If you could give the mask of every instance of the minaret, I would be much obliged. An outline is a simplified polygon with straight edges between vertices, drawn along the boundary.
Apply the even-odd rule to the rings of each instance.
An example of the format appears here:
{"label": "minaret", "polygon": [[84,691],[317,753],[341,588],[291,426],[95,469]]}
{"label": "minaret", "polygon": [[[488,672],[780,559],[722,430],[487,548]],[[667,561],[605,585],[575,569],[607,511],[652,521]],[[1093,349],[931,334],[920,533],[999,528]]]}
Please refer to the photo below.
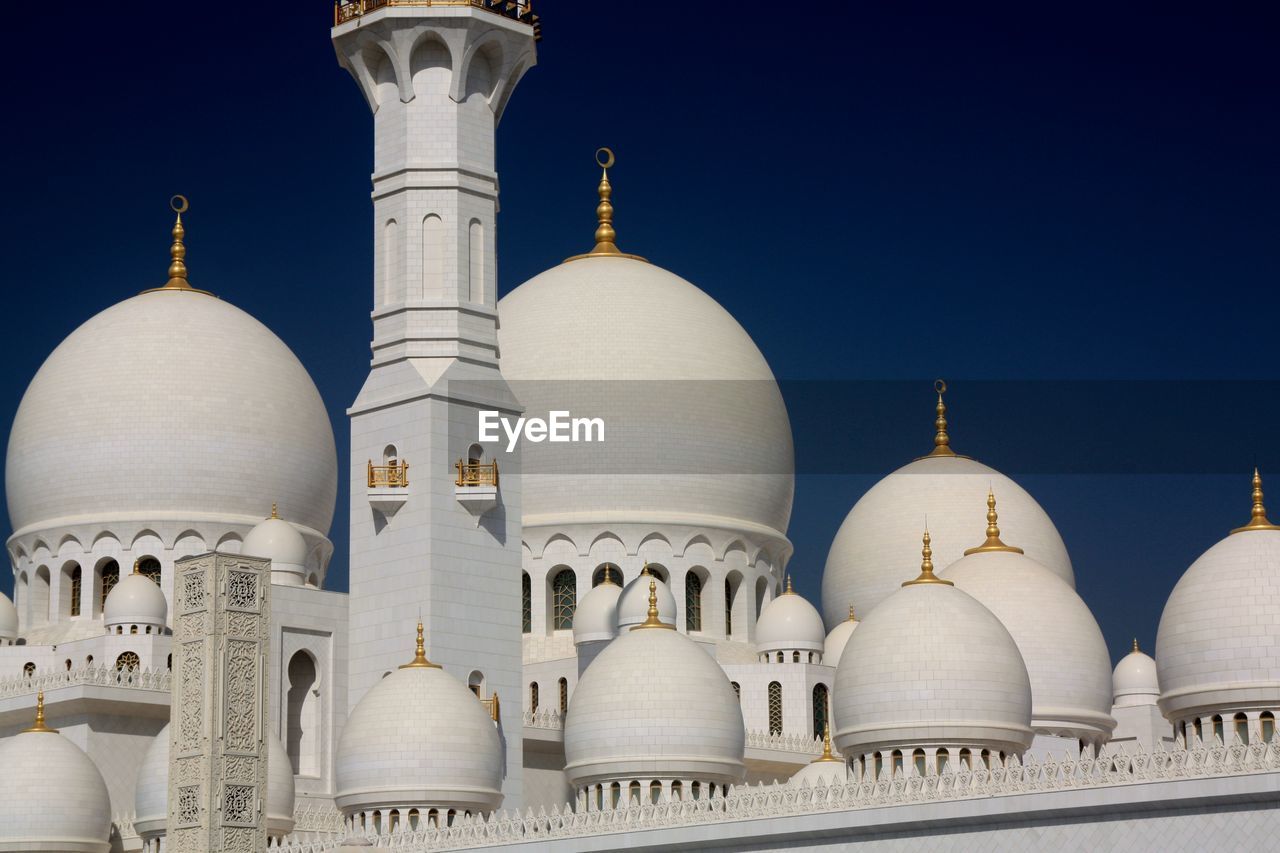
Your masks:
{"label": "minaret", "polygon": [[433,659],[466,683],[482,680],[485,691],[505,699],[501,733],[507,750],[504,808],[521,806],[521,517],[517,453],[495,458],[496,445],[477,446],[480,410],[495,410],[512,419],[520,408],[498,370],[495,241],[498,183],[495,167],[495,129],[514,87],[536,60],[537,20],[525,2],[467,5],[367,0],[337,5],[332,38],[340,64],[351,72],[373,112],[375,147],[372,196],[374,219],[373,332],[371,372],[351,409],[350,642],[348,708],[402,659],[402,638],[422,619]]}

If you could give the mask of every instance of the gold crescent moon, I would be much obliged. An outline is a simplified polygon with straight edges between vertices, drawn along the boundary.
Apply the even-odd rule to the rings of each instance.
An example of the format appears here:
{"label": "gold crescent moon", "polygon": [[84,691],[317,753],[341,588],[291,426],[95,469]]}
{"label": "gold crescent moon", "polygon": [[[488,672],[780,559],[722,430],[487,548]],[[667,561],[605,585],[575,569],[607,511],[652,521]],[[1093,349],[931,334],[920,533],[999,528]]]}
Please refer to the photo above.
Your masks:
{"label": "gold crescent moon", "polygon": [[935,391],[940,394],[944,394],[947,390],[947,385],[945,381],[941,379],[939,379],[934,382]]}
{"label": "gold crescent moon", "polygon": [[189,207],[189,200],[184,196],[179,194],[173,196],[170,200],[170,208],[176,213],[180,214],[187,211]]}
{"label": "gold crescent moon", "polygon": [[[616,161],[613,151],[607,147],[602,147],[597,149],[595,156],[596,161],[598,165],[605,169],[613,167]],[[606,159],[602,160],[602,153]]]}

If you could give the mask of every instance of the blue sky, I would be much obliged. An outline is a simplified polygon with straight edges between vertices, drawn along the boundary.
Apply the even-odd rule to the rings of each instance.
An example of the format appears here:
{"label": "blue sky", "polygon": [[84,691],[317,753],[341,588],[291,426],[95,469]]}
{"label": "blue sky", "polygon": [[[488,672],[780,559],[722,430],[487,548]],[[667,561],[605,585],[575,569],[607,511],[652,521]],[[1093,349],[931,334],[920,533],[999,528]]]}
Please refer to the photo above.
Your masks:
{"label": "blue sky", "polygon": [[[587,247],[593,225],[595,146],[611,145],[619,157],[613,176],[620,244],[697,283],[739,318],[784,381],[819,380],[842,400],[791,400],[801,469],[791,530],[797,588],[815,598],[827,548],[847,509],[877,478],[929,448],[933,377],[949,379],[956,446],[1019,478],[1057,521],[1114,655],[1136,634],[1150,647],[1163,602],[1177,577],[1198,554],[1247,517],[1249,468],[1270,469],[1280,516],[1275,320],[1280,252],[1280,128],[1275,13],[1256,6],[1078,5],[1058,10],[917,4],[612,4],[544,1],[539,63],[518,87],[499,130],[501,292]],[[10,422],[27,381],[63,336],[98,310],[164,280],[172,193],[191,197],[188,247],[193,280],[260,318],[293,348],[318,382],[345,448],[345,414],[367,370],[371,284],[371,118],[328,43],[328,3],[257,7],[167,3],[162,15],[114,15],[96,7],[49,10],[12,45],[4,138],[10,166],[3,206],[9,313],[0,384],[0,421]],[[918,402],[895,383],[892,406],[860,396],[880,381],[920,384]],[[334,585],[345,586],[345,511],[337,516]],[[806,432],[828,401],[849,429]],[[813,474],[833,454],[838,474]]]}

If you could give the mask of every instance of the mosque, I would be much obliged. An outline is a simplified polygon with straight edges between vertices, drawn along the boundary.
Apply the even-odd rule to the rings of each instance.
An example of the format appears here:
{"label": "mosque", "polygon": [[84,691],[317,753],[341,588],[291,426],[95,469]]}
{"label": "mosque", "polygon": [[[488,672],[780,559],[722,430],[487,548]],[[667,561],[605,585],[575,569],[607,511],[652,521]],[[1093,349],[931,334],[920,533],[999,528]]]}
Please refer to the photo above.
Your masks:
{"label": "mosque", "polygon": [[[693,284],[619,247],[605,148],[593,245],[566,234],[564,262],[497,299],[495,129],[516,84],[534,65],[542,21],[518,0],[353,0],[336,5],[331,41],[373,111],[375,243],[370,374],[350,408],[350,469],[340,472],[329,416],[306,369],[282,341],[186,266],[186,200],[178,196],[167,279],[139,269],[138,290],[82,324],[49,355],[20,401],[8,445],[5,484],[15,596],[0,599],[0,851],[198,851],[191,827],[234,826],[206,849],[320,851],[397,850],[835,849],[863,841],[884,849],[1262,849],[1280,832],[1280,526],[1268,521],[1259,473],[1240,501],[1241,523],[1189,567],[1167,598],[1151,658],[1135,644],[1115,668],[1053,520],[1018,483],[953,447],[942,382],[922,400],[921,452],[854,502],[826,557],[820,608],[793,591],[787,570],[794,473],[789,415],[766,359],[734,317]],[[479,440],[478,413],[544,414],[559,409],[599,414],[620,436],[621,455],[527,440],[513,450]],[[256,784],[229,784],[240,757],[206,758],[186,728],[256,714],[244,755],[259,762]],[[326,590],[338,477],[349,479],[350,592]],[[195,657],[192,644],[260,615],[262,656],[236,659],[228,639]],[[192,586],[204,564],[243,569],[240,581]],[[227,603],[217,622],[191,621],[205,593]],[[237,585],[257,566],[270,581],[247,598]],[[190,768],[215,792],[201,801]]]}

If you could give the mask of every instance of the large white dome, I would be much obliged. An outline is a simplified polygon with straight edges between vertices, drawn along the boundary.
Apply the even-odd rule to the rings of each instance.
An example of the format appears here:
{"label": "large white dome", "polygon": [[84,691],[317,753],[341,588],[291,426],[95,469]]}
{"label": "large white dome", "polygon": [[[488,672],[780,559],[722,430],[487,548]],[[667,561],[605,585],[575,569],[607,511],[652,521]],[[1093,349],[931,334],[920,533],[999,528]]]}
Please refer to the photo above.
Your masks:
{"label": "large white dome", "polygon": [[[961,558],[942,572],[942,576],[979,601],[999,619],[1014,639],[1028,671],[1032,694],[1032,726],[1038,731],[1099,743],[1107,741],[1116,723],[1110,715],[1112,701],[1110,656],[1100,629],[1085,602],[1055,574],[1031,558],[1009,550],[983,550]],[[984,548],[1004,547],[998,530]],[[994,501],[989,499],[992,515],[994,525]]]}
{"label": "large white dome", "polygon": [[0,851],[64,851],[68,853],[105,853],[110,849],[111,805],[107,786],[93,761],[73,743],[54,731],[24,731],[0,741],[0,767],[4,768],[4,792],[0,800]]}
{"label": "large white dome", "polygon": [[474,693],[443,669],[426,663],[420,652],[414,663],[391,672],[367,692],[351,713],[339,741],[336,756],[336,805],[345,815],[377,808],[435,808],[487,812],[500,807],[504,753],[494,721]]}
{"label": "large white dome", "polygon": [[955,456],[931,456],[911,462],[878,482],[854,505],[836,535],[828,555],[822,583],[823,612],[828,628],[844,620],[851,604],[865,617],[911,576],[920,526],[926,520],[936,543],[935,564],[943,568],[958,559],[973,542],[973,509],[981,506],[991,488],[1000,496],[1002,528],[1026,553],[1074,588],[1074,574],[1064,543],[1049,517],[1028,493],[1008,477],[974,460]]}
{"label": "large white dome", "polygon": [[725,309],[692,284],[652,264],[622,256],[573,259],[535,277],[502,299],[499,305],[501,371],[530,416],[546,417],[550,410],[568,410],[575,416],[602,417],[607,428],[603,445],[524,443],[522,494],[524,526],[585,522],[673,523],[747,530],[783,538],[791,514],[794,480],[792,436],[786,409],[770,368],[750,337]]}
{"label": "large white dome", "polygon": [[600,782],[658,778],[734,785],[744,778],[745,731],[738,699],[723,669],[695,642],[672,628],[642,627],[624,632],[602,650],[582,675],[573,694],[564,725],[565,773],[576,788]]}
{"label": "large white dome", "polygon": [[83,324],[56,348],[33,378],[18,409],[8,447],[5,485],[14,533],[79,523],[167,519],[255,524],[262,517],[264,502],[277,501],[285,514],[321,536],[327,534],[334,511],[337,472],[334,439],[327,412],[307,372],[286,345],[262,324],[228,302],[191,290],[162,289],[135,296],[106,309]]}
{"label": "large white dome", "polygon": [[1031,717],[1032,695],[1028,672],[1013,638],[997,617],[973,597],[956,587],[935,581],[905,585],[864,618],[850,638],[836,673],[833,703],[836,747],[847,757],[883,750],[934,746],[986,748],[1020,753],[1032,742]]}
{"label": "large white dome", "polygon": [[[166,724],[153,739],[139,768],[135,790],[135,830],[145,839],[167,834],[170,737],[169,724]],[[269,731],[267,735],[268,757],[268,778],[266,812],[268,835],[273,838],[283,837],[294,829],[295,784],[292,765],[284,746],[274,731]]]}
{"label": "large white dome", "polygon": [[[1162,613],[1157,636],[1156,653],[1161,712],[1172,721],[1227,711],[1272,710],[1280,705],[1280,528],[1262,528],[1237,531],[1214,545],[1192,564],[1174,588]],[[1261,507],[1260,485],[1256,487],[1255,505]]]}

